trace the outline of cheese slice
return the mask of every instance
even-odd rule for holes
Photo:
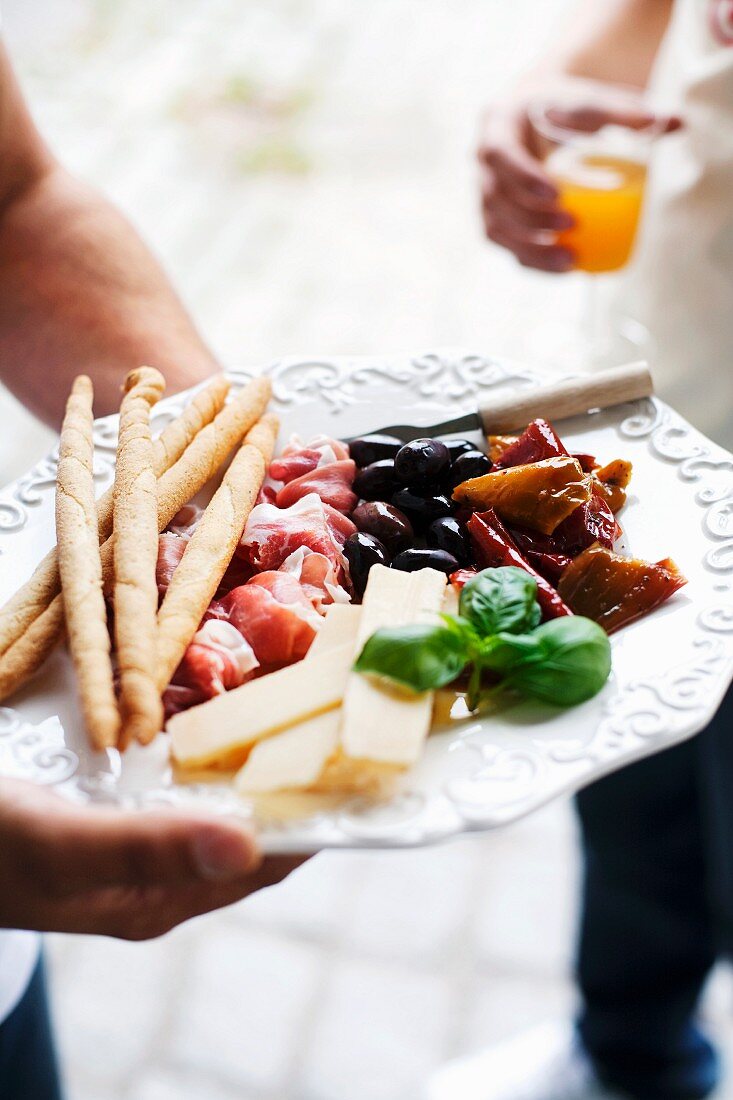
[[[249,794],[311,788],[319,778],[327,762],[338,746],[341,708],[326,713],[297,724],[282,732],[257,743],[253,748],[244,765],[234,778],[235,786],[244,793]]]
[[[453,584],[448,584],[445,592],[442,609],[442,614],[459,615],[459,592]]]
[[[341,712],[340,708],[297,724],[282,732],[257,743],[253,748],[244,765],[235,778],[237,788],[247,794],[311,788],[316,782],[337,746]],[[305,659],[306,665],[321,653],[343,644],[354,646],[361,610],[358,605],[334,604],[327,609],[325,620]]]
[[[338,758],[331,770],[330,783],[337,782],[340,773],[346,786],[350,784],[349,773],[364,763],[403,769],[410,766],[419,758],[430,726],[433,703],[433,692],[418,694],[388,686],[374,678],[353,672],[349,675],[343,702]],[[438,620],[446,590],[446,577],[436,570],[426,569],[411,573],[374,566],[370,572],[357,635],[356,654],[376,629]],[[363,786],[363,776],[357,785]]]
[[[361,614],[361,606],[353,604],[332,604],[327,607],[324,620],[304,660],[308,661],[323,652],[347,644],[354,646]]]
[[[238,766],[243,762],[252,746],[261,740],[289,727],[334,709],[340,705],[353,658],[354,646],[349,642],[332,649],[327,648],[306,660],[271,673],[172,717],[166,726],[171,738],[172,754],[177,762],[187,768],[214,764],[220,767]]]

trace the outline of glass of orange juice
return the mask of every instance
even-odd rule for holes
[[[609,365],[646,352],[649,335],[638,322],[623,319],[613,331],[599,309],[597,276],[622,270],[632,257],[643,206],[648,166],[654,142],[661,132],[661,124],[645,104],[640,92],[587,82],[572,99],[553,98],[533,104],[530,117],[540,155],[559,192],[559,205],[574,217],[574,226],[554,235],[557,242],[570,250],[575,258],[575,269],[594,278],[586,278],[586,307],[579,358],[588,366]]]

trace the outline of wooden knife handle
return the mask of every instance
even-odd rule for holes
[[[653,381],[646,362],[640,361],[571,379],[554,382],[526,391],[514,391],[495,397],[478,408],[485,434],[503,434],[524,428],[532,420],[538,417],[555,420],[583,414],[592,409],[609,407],[651,396],[654,390]]]

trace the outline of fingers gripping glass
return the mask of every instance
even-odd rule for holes
[[[589,84],[582,87],[575,98],[549,98],[531,104],[529,115],[537,147],[547,172],[558,189],[559,206],[573,217],[573,226],[556,234],[556,242],[572,251],[576,270],[593,276],[620,271],[627,265],[634,249],[643,204],[649,162],[654,142],[665,129],[666,121],[650,111],[640,93],[616,87]],[[605,323],[597,304],[598,284],[595,278],[585,280],[586,307],[579,347],[562,358],[581,359],[589,368],[623,361],[630,355],[648,351],[648,334],[638,323],[622,320],[619,331],[612,332]]]

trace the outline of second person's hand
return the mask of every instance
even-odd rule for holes
[[[482,122],[478,153],[483,224],[487,238],[513,253],[522,265],[544,271],[558,273],[570,271],[575,263],[572,252],[556,242],[555,235],[574,226],[573,217],[559,206],[559,190],[545,168],[539,154],[538,138],[531,121],[530,106],[534,96],[519,95],[515,98],[495,105],[486,111]],[[610,103],[607,107],[596,102],[585,105],[580,98],[576,107],[556,111],[556,124],[592,132],[607,124],[639,128],[657,122],[660,134],[679,129],[682,120],[675,116],[656,116],[648,111],[621,110]]]

